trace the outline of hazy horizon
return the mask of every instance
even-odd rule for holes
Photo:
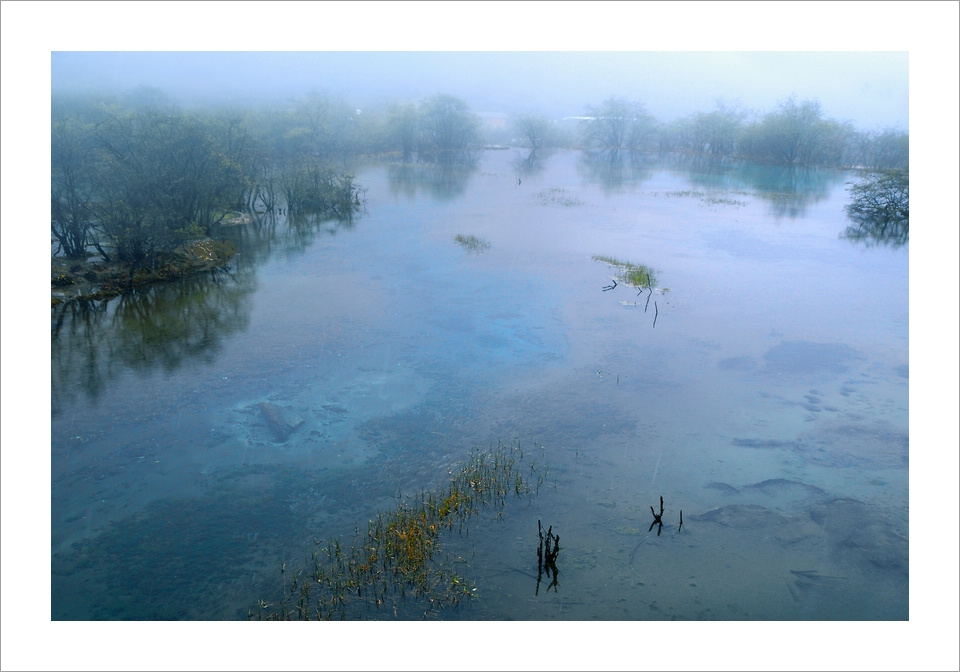
[[[219,51],[215,52],[175,51],[136,52],[124,51],[56,52],[51,53],[51,88],[53,93],[105,92],[122,93],[146,86],[162,90],[179,103],[282,103],[316,89],[360,106],[426,98],[439,92],[463,98],[474,112],[510,114],[536,113],[555,118],[580,114],[613,95],[642,102],[658,120],[668,122],[686,115],[713,110],[718,102],[763,114],[790,97],[818,100],[824,116],[866,130],[892,127],[907,130],[909,122],[908,52],[661,52],[357,51]]]

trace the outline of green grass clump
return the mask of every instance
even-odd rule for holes
[[[618,270],[618,279],[639,289],[656,288],[657,281],[655,271],[651,268],[647,266],[624,261],[608,256],[595,255],[592,258],[596,261],[616,267]]]

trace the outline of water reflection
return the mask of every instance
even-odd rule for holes
[[[240,266],[252,268],[271,258],[277,257],[282,258],[301,253],[312,245],[319,237],[335,235],[340,232],[352,230],[362,212],[337,219],[317,215],[296,213],[288,215],[278,215],[273,212],[253,215],[250,224],[223,230],[223,235],[232,241],[239,252],[235,261]]]
[[[909,243],[909,227],[907,221],[871,220],[862,220],[846,228],[841,235],[842,238],[855,242],[864,244],[868,247],[875,246],[888,246],[892,248],[899,248]]]
[[[756,191],[757,196],[769,203],[774,216],[794,219],[804,215],[809,206],[826,198],[834,186],[842,181],[842,173],[836,171],[794,166],[762,166],[757,164],[745,163],[739,169],[738,176],[745,188]]]
[[[843,180],[843,172],[797,166],[772,166],[740,161],[714,161],[698,157],[676,156],[665,160],[664,165],[676,171],[694,185],[712,190],[753,193],[770,204],[772,214],[778,218],[786,217],[793,219],[804,216],[809,206],[825,199],[836,185]]]
[[[548,150],[542,150],[532,149],[526,157],[519,156],[513,159],[511,163],[518,175],[522,177],[534,176],[543,172],[548,158],[550,154]]]
[[[248,326],[252,294],[256,288],[255,275],[248,269],[235,271],[219,270],[189,277],[175,283],[156,285],[124,294],[112,300],[67,302],[54,309],[52,329],[52,411],[55,418],[65,406],[73,402],[77,390],[92,399],[98,398],[113,378],[128,368],[142,372],[157,370],[172,371],[191,361],[212,361],[226,338]]]
[[[619,191],[627,186],[637,187],[651,177],[651,164],[643,155],[631,152],[603,151],[591,152],[583,151],[580,156],[579,167],[581,175],[589,182],[599,184],[606,193]]]
[[[463,194],[472,175],[476,172],[478,163],[476,156],[469,155],[449,160],[427,163],[409,163],[395,164],[388,167],[388,176],[391,192],[413,198],[421,188],[432,196],[441,200],[449,200]]]
[[[128,368],[142,372],[161,370],[171,372],[189,362],[213,362],[229,336],[246,329],[249,323],[253,295],[258,288],[256,268],[271,257],[300,254],[320,237],[355,227],[354,217],[333,220],[313,215],[282,216],[272,212],[251,215],[251,221],[244,225],[224,228],[220,234],[235,245],[238,253],[227,267],[188,277],[178,281],[141,288],[113,299],[66,302],[52,310],[52,395],[54,416],[75,400],[77,390],[96,400],[106,389],[112,378]]]

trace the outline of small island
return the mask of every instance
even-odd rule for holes
[[[76,258],[54,257],[51,262],[51,308],[73,300],[99,300],[110,299],[134,288],[150,284],[175,280],[191,275],[224,267],[235,254],[236,250],[232,243],[205,238],[185,244],[172,252],[157,258],[153,264],[135,267],[128,263],[105,260],[101,257]]]

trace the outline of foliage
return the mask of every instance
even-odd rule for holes
[[[410,159],[414,154],[418,146],[419,126],[419,113],[415,104],[408,103],[406,104],[395,104],[389,109],[387,121],[388,135],[393,146],[397,147],[401,152],[404,160]]]
[[[91,130],[89,124],[77,121],[60,120],[53,125],[51,152],[51,231],[65,256],[71,258],[85,258],[94,222],[94,213],[91,206],[94,193],[94,186],[91,177],[95,164],[94,149],[91,139]]]
[[[467,104],[459,98],[446,94],[439,94],[421,103],[419,111],[419,120],[420,130],[418,142],[418,153],[421,160],[446,162],[469,159],[469,151],[479,142],[479,121],[469,110]]]
[[[854,145],[851,149],[851,159],[847,164],[854,167],[869,168],[883,171],[894,170],[906,170],[909,165],[909,137],[907,133],[894,129],[886,129],[871,133],[856,133]]]
[[[707,113],[699,113],[676,122],[671,127],[667,139],[670,149],[707,157],[716,160],[720,160],[732,157],[736,153],[746,113],[738,108],[729,108],[718,102],[715,111]]]
[[[655,129],[655,120],[646,110],[642,103],[615,97],[606,99],[599,107],[588,106],[586,113],[588,119],[584,122],[583,139],[586,145],[595,150],[606,153],[617,154],[622,151],[636,152],[651,148]]]
[[[525,145],[534,150],[538,150],[555,144],[556,133],[552,123],[545,116],[528,114],[519,116],[513,123],[514,131],[523,141]]]
[[[854,240],[886,244],[897,247],[907,244],[909,236],[909,170],[895,170],[868,174],[864,179],[849,188],[853,201],[844,208],[855,225],[846,229],[844,237]]]
[[[744,128],[739,145],[740,157],[760,162],[787,165],[815,165],[840,167],[849,161],[849,147],[854,142],[856,134],[852,126],[824,118],[819,103],[815,100],[797,101],[792,97],[780,103],[777,109],[763,116],[761,120]]]
[[[51,230],[60,254],[72,258],[85,258],[89,246],[99,251],[104,260],[129,266],[131,279],[140,266],[156,267],[160,259],[185,244],[212,235],[230,211],[258,208],[274,210],[277,206],[346,219],[362,207],[362,190],[354,185],[352,176],[336,164],[355,149],[359,131],[358,110],[314,92],[289,109],[260,117],[253,113],[181,111],[157,91],[143,89],[124,99],[96,98],[56,99],[53,105],[51,181]]]

